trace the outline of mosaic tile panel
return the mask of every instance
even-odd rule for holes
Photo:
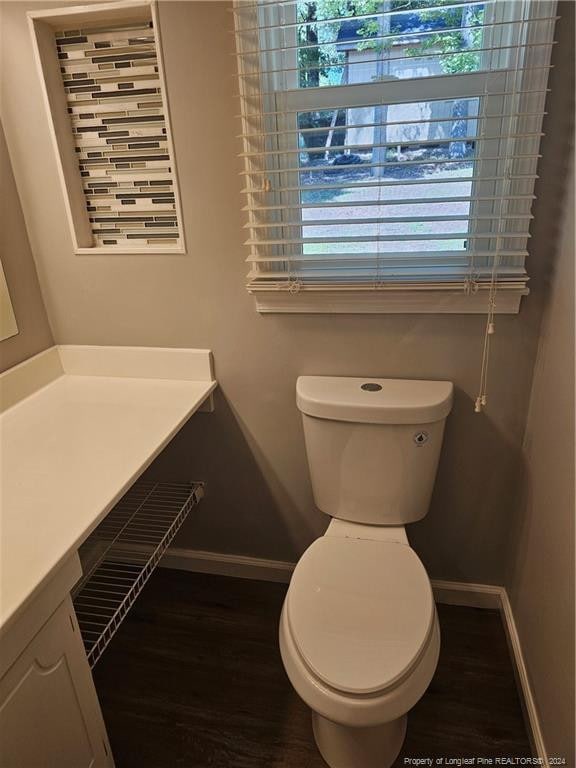
[[[84,28],[57,32],[55,41],[73,130],[80,172],[95,246],[173,246],[179,244],[179,224],[176,210],[173,173],[162,101],[155,35],[152,20],[138,23]]]

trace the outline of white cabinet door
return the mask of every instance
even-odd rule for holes
[[[0,768],[110,768],[114,765],[97,697],[71,600],[67,597],[2,678],[0,683]]]

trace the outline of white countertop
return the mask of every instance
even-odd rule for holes
[[[0,522],[0,628],[6,626],[78,547],[133,482],[216,387],[209,365],[205,380],[153,378],[128,377],[125,365],[121,376],[63,374],[7,410],[0,416],[1,517]],[[89,370],[84,360],[81,367],[71,354],[70,370]],[[180,354],[179,371],[185,350],[176,350]],[[91,348],[73,348],[75,352]]]

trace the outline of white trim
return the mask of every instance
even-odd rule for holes
[[[488,305],[488,291],[481,291],[475,294],[450,291],[372,291],[339,293],[335,292],[315,292],[264,291],[260,290],[253,293],[256,303],[257,311],[261,313],[313,313],[317,314],[334,313],[364,314],[387,313],[428,313],[486,314]],[[496,314],[515,314],[519,312],[522,295],[527,295],[528,289],[514,291],[499,291],[496,300]]]
[[[502,619],[521,703],[526,728],[534,755],[540,758],[543,768],[549,768],[549,763],[535,700],[530,683],[526,664],[510,601],[505,587],[500,586],[437,580],[431,580],[436,602],[446,604],[472,607],[498,609]]]
[[[499,610],[501,606],[501,595],[504,587],[490,585],[432,579],[431,583],[436,603],[442,604]]]
[[[471,583],[432,579],[431,583],[437,603],[487,609],[496,609],[500,612],[508,642],[513,667],[524,715],[526,727],[534,755],[541,759],[543,768],[549,768],[548,757],[541,729],[536,705],[529,679],[526,665],[510,602],[504,586]],[[202,573],[283,583],[289,583],[296,563],[247,556],[171,547],[160,561],[161,567]]]
[[[285,583],[289,583],[293,571],[295,567],[295,563],[244,556],[219,553],[181,548],[170,547],[160,562],[160,566],[180,570],[233,577]]]
[[[79,256],[128,255],[187,255],[186,247],[177,245],[172,247],[164,246],[154,246],[154,250],[150,247],[135,247],[125,246],[121,244],[116,248],[105,246],[81,247],[75,248],[74,253]]]
[[[505,629],[510,653],[513,663],[517,686],[521,693],[520,697],[526,726],[534,754],[541,759],[543,768],[550,768],[549,760],[540,723],[535,699],[530,682],[528,672],[523,653],[520,638],[516,626],[511,604],[506,590],[502,587],[500,596],[501,600],[500,611]]]
[[[122,11],[145,6],[151,6],[153,0],[118,0],[115,2],[109,2],[87,6],[69,7],[71,6],[64,7],[30,11],[27,14],[29,18],[47,20],[55,23],[59,17],[66,17],[66,20],[72,22],[78,22],[84,19],[87,14],[97,14],[101,17],[106,18],[110,11]]]

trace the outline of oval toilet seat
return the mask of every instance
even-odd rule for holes
[[[311,676],[327,688],[350,697],[375,697],[391,691],[409,677],[426,650],[435,626],[436,612],[430,583],[424,567],[413,550],[404,544],[364,539],[340,538],[331,536],[318,539],[306,551],[295,569],[285,603],[285,623],[301,662]]]
[[[418,702],[428,687],[436,669],[440,647],[440,633],[438,620],[436,615],[429,640],[420,657],[411,670],[403,679],[384,691],[369,695],[355,695],[338,691],[328,686],[315,676],[304,662],[296,646],[288,622],[285,602],[280,622],[279,637],[281,655],[286,672],[295,690],[305,703],[317,714],[335,723],[356,728],[377,726],[402,717]]]

